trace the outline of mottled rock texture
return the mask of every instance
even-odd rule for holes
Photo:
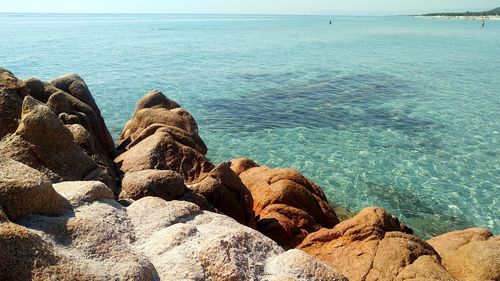
[[[243,183],[250,191],[253,198],[253,210],[257,219],[257,228],[284,247],[292,248],[300,244],[307,235],[318,230],[322,227],[332,227],[340,221],[329,204],[321,188],[295,170],[291,169],[275,169],[267,167],[261,167],[249,159],[237,159],[232,161],[233,170],[238,173]]]
[[[398,219],[381,208],[364,208],[360,213],[350,219],[340,223],[331,229],[322,229],[309,235],[298,248],[327,263],[336,268],[351,280],[453,280],[452,276],[447,272],[441,264],[441,258],[429,244],[408,233],[409,229],[400,223]]]

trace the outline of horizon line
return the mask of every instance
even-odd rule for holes
[[[174,12],[170,13],[143,12],[138,13],[134,12],[0,12],[0,14],[18,14],[41,15],[195,15],[208,16],[212,15],[217,16],[221,15],[234,16],[340,16],[367,17],[375,17],[398,16],[416,16],[420,14],[378,14],[380,15],[372,14],[313,14],[315,13],[307,14],[308,13],[301,14],[285,13],[281,14],[263,13],[178,13]]]

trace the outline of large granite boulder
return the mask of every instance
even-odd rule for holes
[[[82,120],[86,116],[89,120],[87,129],[92,132],[102,148],[109,153],[114,150],[114,143],[102,117],[99,109],[84,80],[74,73],[69,73],[52,80],[48,83],[62,91],[55,93],[50,96],[48,103],[52,105],[56,108],[60,108],[57,113],[77,113]]]
[[[154,90],[140,99],[138,103],[132,119],[127,122],[119,138],[119,142],[120,146],[125,147],[129,149],[141,140],[146,138],[159,130],[163,132],[171,132],[172,136],[183,144],[191,147],[204,155],[207,151],[206,146],[198,134],[198,127],[196,122],[192,116],[185,110],[180,107],[176,102],[169,99],[158,90]]]
[[[136,247],[148,257],[155,266],[160,277],[165,280],[340,280],[344,280],[342,276],[331,268],[298,251],[286,252],[274,242],[258,232],[242,225],[232,219],[225,216],[203,211],[197,206],[188,202],[174,201],[167,202],[158,198],[148,197],[135,202],[127,208],[128,213],[133,224],[137,235]]]
[[[246,159],[237,159],[232,161],[232,167],[239,175],[243,183],[250,191],[253,198],[253,208],[257,221],[257,228],[284,247],[293,248],[302,242],[307,235],[318,230],[322,227],[334,227],[339,221],[333,209],[329,204],[321,188],[295,170],[291,169],[276,169],[258,166],[253,161]]]
[[[113,199],[115,198],[112,190],[103,183],[98,181],[77,181],[71,182],[61,182],[53,185],[54,189],[60,194],[66,198],[74,207],[78,207],[84,204],[89,204],[95,201],[103,199]]]
[[[76,263],[57,254],[50,243],[43,240],[40,236],[26,228],[12,223],[1,223],[0,228],[0,280],[18,281],[33,280],[95,280],[92,275],[86,272]]]
[[[477,228],[450,232],[433,238],[427,241],[436,251],[441,256],[443,264],[450,273],[458,280],[500,280],[500,236],[493,236],[491,232],[485,229]]]
[[[157,197],[146,197],[133,202],[127,209],[108,197],[109,192],[103,192],[106,187],[96,182],[58,183],[57,189],[72,202],[74,209],[56,217],[49,217],[38,215],[28,215],[17,221],[18,225],[6,221],[0,224],[0,279],[5,280],[202,280],[347,280],[331,267],[300,251],[294,250],[286,252],[274,242],[257,231],[242,225],[227,216],[204,211],[194,204],[181,201],[166,201]]]
[[[9,219],[14,221],[28,214],[42,214],[50,216],[59,215],[63,213],[68,207],[67,201],[54,190],[50,181],[42,174],[36,170],[29,167],[21,163],[8,158],[0,157],[0,205],[4,213]]]
[[[21,121],[15,133],[5,137],[0,143],[0,151],[2,154],[10,157],[42,172],[54,182],[73,180],[99,180],[105,182],[112,188],[114,187],[113,171],[101,167],[91,158],[87,155],[75,141],[71,132],[55,114],[49,107],[29,96],[25,96],[23,103]]]
[[[168,133],[164,132],[157,132],[146,138],[114,159],[122,173],[132,172],[150,169],[171,170],[180,174],[187,183],[192,183],[205,176],[214,168],[213,164],[200,152],[179,142]]]
[[[254,214],[252,209],[253,205],[253,201],[252,196],[249,191],[238,176],[231,169],[229,163],[221,163],[212,170],[204,179],[199,182],[189,186],[189,189],[204,196],[211,204],[213,206],[223,213],[233,218],[237,221],[245,225],[255,228],[256,226]]]
[[[6,135],[15,132],[19,123],[21,115],[22,99],[19,94],[20,90],[24,85],[23,85],[22,81],[20,81],[9,71],[0,67],[0,139]]]
[[[298,248],[332,266],[336,268],[352,281],[361,280],[455,280],[441,264],[441,258],[429,244],[408,233],[412,232],[408,228],[400,223],[398,219],[381,208],[372,207],[363,209],[360,213],[348,220],[342,222],[331,229],[322,229],[309,235]]]
[[[184,184],[183,178],[178,173],[167,170],[143,170],[134,172],[126,173],[122,181],[122,187],[120,195],[120,199],[130,199],[137,200],[144,197],[151,196],[156,196],[168,201],[178,199],[186,192],[187,188]]]

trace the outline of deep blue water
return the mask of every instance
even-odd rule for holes
[[[332,203],[356,211],[369,205],[380,205],[397,215],[424,237],[453,229],[475,226],[488,227],[498,234],[500,230],[500,170],[499,151],[500,129],[500,21],[489,21],[482,30],[478,21],[436,20],[401,17],[244,16],[146,15],[52,15],[0,14],[0,65],[12,71],[20,78],[35,76],[47,80],[67,72],[76,72],[86,80],[114,136],[118,135],[133,111],[137,100],[150,89],[158,89],[179,102],[194,115],[209,149],[209,156],[215,163],[246,155],[262,164],[278,167],[294,167],[322,186]]]

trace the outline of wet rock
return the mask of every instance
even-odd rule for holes
[[[274,169],[267,167],[255,167],[255,163],[250,160],[239,159],[232,162],[233,170],[240,172],[239,176],[244,184],[250,191],[253,197],[253,209],[257,218],[257,228],[284,247],[293,248],[301,242],[308,234],[316,231],[322,227],[334,227],[339,221],[323,192],[319,187],[296,171],[292,169]]]
[[[360,213],[350,219],[340,223],[331,229],[322,229],[309,235],[298,248],[339,270],[350,280],[405,280],[406,278],[414,280],[453,280],[452,276],[447,272],[441,264],[441,259],[430,245],[414,236],[403,232],[408,229],[399,220],[381,208],[372,207],[363,209]]]
[[[131,198],[129,199],[137,200],[144,197],[151,196],[159,197],[168,201],[176,199],[180,197],[186,192],[187,188],[184,184],[183,178],[176,172],[165,170],[144,170],[140,171],[132,172],[126,174],[122,182],[122,189],[120,195],[120,199]]]
[[[464,230],[449,232],[431,239],[427,241],[440,255],[444,265],[451,274],[458,280],[500,280],[500,236],[494,237],[491,232],[485,229],[477,228],[472,228]]]
[[[193,182],[209,173],[214,167],[205,156],[196,150],[179,142],[172,138],[170,134],[162,132],[158,132],[143,140],[133,147],[115,158],[115,162],[123,173],[152,169],[165,170],[171,170],[177,172],[184,178],[185,182],[189,183]]]
[[[213,206],[223,213],[233,218],[237,221],[245,225],[255,228],[256,225],[254,215],[252,209],[253,203],[252,196],[249,191],[236,174],[231,169],[228,163],[221,163],[212,170],[204,179],[197,183],[189,186],[191,190],[204,196],[210,203]]]
[[[0,157],[0,205],[8,218],[14,221],[23,216],[30,214],[42,214],[50,216],[62,214],[68,207],[66,201],[54,190],[50,181],[43,175],[39,172],[21,163],[4,157]]]

